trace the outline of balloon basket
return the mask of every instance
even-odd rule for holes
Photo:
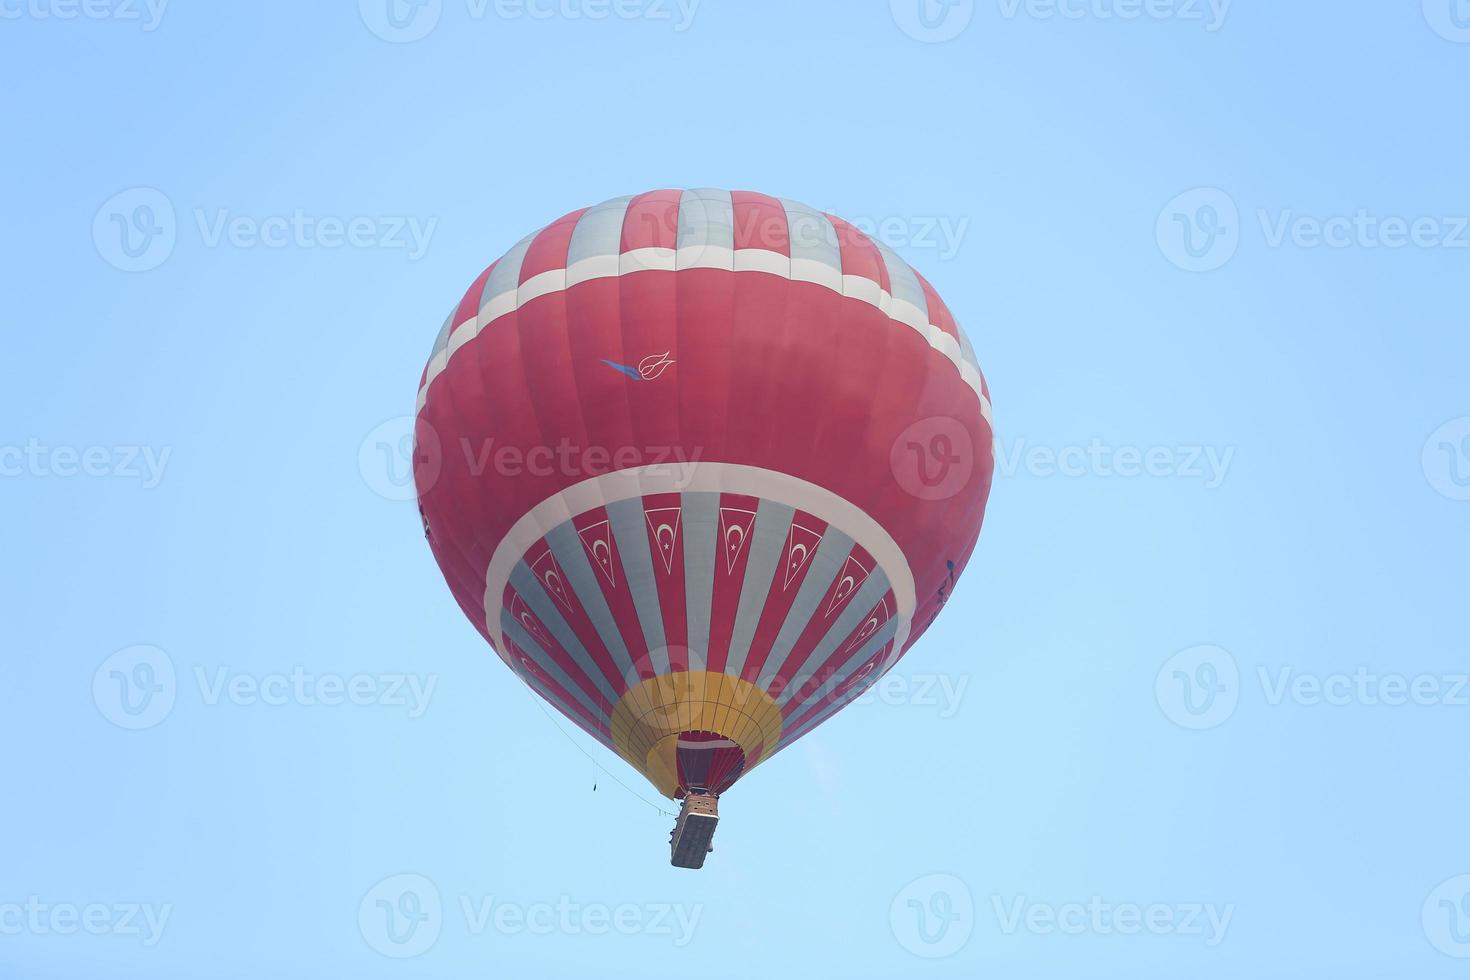
[[[712,839],[719,820],[717,797],[711,794],[691,790],[684,798],[673,830],[670,836],[671,864],[676,867],[695,869],[703,868],[708,853],[713,852]]]

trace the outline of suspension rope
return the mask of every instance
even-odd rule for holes
[[[566,730],[555,719],[534,691],[527,687],[527,692],[540,711],[544,714],[553,726],[603,773],[635,798],[667,817],[678,817],[675,813],[668,811],[640,794],[607,769]]]

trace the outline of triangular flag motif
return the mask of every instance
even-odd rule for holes
[[[609,520],[604,521],[591,525],[578,531],[579,536],[594,564],[602,573],[612,587],[616,588],[613,558],[613,546]]]
[[[838,577],[835,589],[824,616],[830,617],[836,609],[854,594],[871,572],[850,555],[846,560]]]
[[[514,647],[520,666],[524,671],[543,683],[546,683],[547,679],[545,672],[527,653],[518,647]]]
[[[860,646],[868,640],[888,621],[889,615],[886,596],[869,613],[847,647],[845,652],[849,652]]]
[[[551,550],[548,546],[546,551],[531,564],[531,568],[548,593],[563,604],[569,610],[573,608],[563,574]]]
[[[783,590],[788,589],[794,579],[811,558],[822,538],[821,534],[793,522],[789,531],[784,562],[785,570]]]
[[[523,627],[533,638],[544,644],[548,641],[545,634],[536,618],[519,594],[515,594],[512,603],[511,611],[513,619]]]
[[[860,685],[873,673],[877,665],[878,659],[881,655],[881,651],[871,658],[843,682],[843,687],[850,688]],[[876,681],[876,676],[866,684],[869,686]]]
[[[677,507],[656,508],[645,511],[645,515],[651,537],[651,546],[661,559],[667,573],[672,574],[675,550],[678,546],[678,537],[681,520],[681,508]]]
[[[750,535],[756,516],[755,511],[720,507],[722,549],[727,563],[727,572],[733,573],[733,567],[743,551]]]

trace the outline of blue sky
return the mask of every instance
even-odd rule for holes
[[[0,482],[8,632],[0,730],[8,747],[0,886],[0,977],[640,976],[694,966],[707,976],[1449,977],[1470,952],[1470,852],[1464,831],[1470,449],[1465,83],[1470,76],[1470,4],[1135,0],[827,0],[500,0],[219,4],[0,0],[0,78],[4,83]],[[802,200],[873,229],[932,280],[970,332],[994,395],[999,463],[985,533],[948,610],[881,687],[728,793],[715,855],[699,874],[667,866],[666,818],[634,773],[537,702],[493,657],[454,604],[424,544],[398,453],[422,365],[447,308],[481,268],[527,232],[578,206],[661,186],[742,187]]]

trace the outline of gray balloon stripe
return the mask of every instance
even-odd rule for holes
[[[689,670],[706,670],[711,621],[717,541],[719,537],[718,522],[719,494],[705,492],[691,493],[681,493],[681,533],[683,540],[685,567],[685,593],[687,632],[689,651]]]
[[[501,623],[502,629],[522,651],[534,661],[537,666],[573,697],[595,717],[606,723],[610,720],[607,707],[597,703],[584,692],[529,632],[508,610],[503,610]]]
[[[746,546],[750,551],[743,575],[735,622],[732,631],[725,672],[733,676],[740,676],[744,669],[752,641],[779,565],[783,556],[795,511],[792,507],[763,499],[758,505],[754,527]]]
[[[833,677],[838,679],[835,684],[830,680],[825,682],[807,696],[790,712],[789,717],[797,717],[805,710],[809,710],[811,702],[819,700],[855,672],[893,639],[897,628],[897,618],[890,618],[859,650],[834,673]],[[779,744],[783,747],[818,726],[865,691],[865,687],[847,694],[821,709],[811,718],[789,732],[784,733]]]
[[[882,574],[881,568],[875,568],[835,620],[833,624],[824,635],[776,698],[778,705],[784,707],[796,689],[818,670],[837,649],[839,644],[847,639],[890,589],[886,575]]]
[[[628,650],[598,581],[603,572],[593,567],[586,553],[585,547],[572,522],[568,521],[549,532],[546,537],[579,603],[612,656],[626,683],[630,685],[637,683],[638,677]]]
[[[605,673],[577,635],[565,617],[563,607],[548,594],[528,565],[523,561],[518,563],[511,576],[511,585],[529,609],[592,681],[608,704],[615,704],[619,696],[606,678]]]
[[[661,607],[649,544],[643,500],[639,498],[616,502],[607,507],[612,533],[617,545],[625,580],[617,585],[630,591],[639,620],[650,664],[656,674],[667,674],[670,668]]]
[[[820,543],[794,601],[768,654],[756,686],[767,691],[811,621],[821,612],[821,604],[844,565],[853,548],[852,539],[835,528],[829,526]]]

